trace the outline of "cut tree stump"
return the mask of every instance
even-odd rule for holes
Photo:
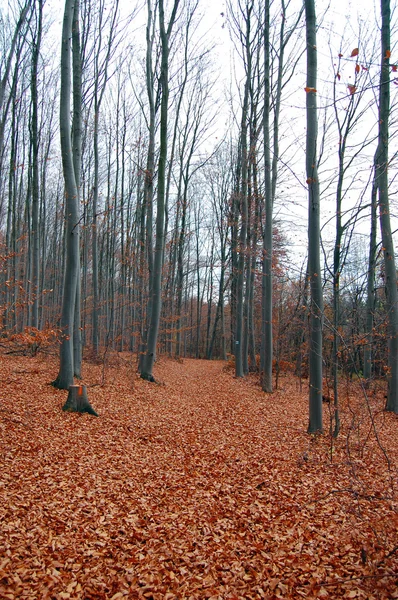
[[[95,416],[99,416],[94,409],[93,409],[88,400],[86,386],[84,385],[71,385],[69,388],[69,392],[68,397],[62,409],[63,411],[70,412],[88,413]]]

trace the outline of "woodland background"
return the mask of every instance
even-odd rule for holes
[[[223,358],[235,354],[237,304],[242,305],[243,372],[258,368],[263,314],[262,269],[266,223],[264,164],[264,102],[268,102],[271,162],[273,253],[272,316],[274,367],[286,362],[300,376],[308,371],[308,281],[302,248],[307,221],[302,209],[307,203],[305,164],[305,32],[303,7],[293,2],[271,3],[269,17],[269,95],[264,98],[264,11],[257,2],[231,2],[212,19],[204,19],[205,5],[199,1],[181,2],[170,40],[169,67],[168,138],[164,199],[164,243],[161,282],[162,307],[157,350],[163,355]],[[108,348],[140,352],[145,346],[157,221],[156,199],[162,89],[159,78],[161,50],[156,3],[133,7],[130,15],[119,2],[83,2],[80,7],[81,115],[81,148],[78,222],[73,227],[80,230],[81,310],[74,332],[82,332],[78,344],[96,355]],[[331,375],[333,364],[350,375],[364,375],[382,377],[386,370],[386,318],[382,248],[377,233],[370,239],[372,216],[380,63],[379,8],[371,5],[365,15],[353,7],[345,14],[319,8],[318,163],[322,218],[322,283],[324,299],[324,372]],[[60,56],[58,6],[40,0],[27,4],[9,3],[1,11],[1,41],[2,47],[0,213],[2,330],[4,338],[31,333],[39,340],[63,335],[60,320],[66,257],[64,186],[59,139]],[[394,63],[390,68],[392,97],[390,136],[393,149],[389,164],[391,211],[393,217],[396,192],[395,111],[397,81]],[[242,183],[246,188],[247,210],[243,234]],[[372,348],[372,360],[365,358],[366,348]],[[391,21],[393,44],[396,21]]]
[[[0,596],[6,598],[162,599],[397,598],[397,503],[398,323],[394,236],[396,190],[396,20],[388,0],[338,13],[311,0],[302,3],[235,0],[215,8],[201,0],[148,1],[127,7],[117,1],[65,0],[61,33],[60,6],[48,0],[11,1],[0,10],[0,291],[2,396],[0,402]],[[62,412],[67,390],[76,379],[87,387],[89,400],[100,416]],[[306,433],[309,393],[310,423]]]

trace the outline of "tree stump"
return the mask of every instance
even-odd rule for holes
[[[71,385],[69,388],[69,392],[68,397],[62,409],[63,411],[70,412],[88,413],[95,416],[99,416],[94,409],[93,409],[88,400],[86,386],[84,385]]]

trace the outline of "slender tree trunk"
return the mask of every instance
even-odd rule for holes
[[[32,68],[31,85],[32,107],[31,127],[32,143],[32,272],[31,276],[32,286],[32,314],[31,323],[34,328],[39,328],[39,299],[40,289],[39,252],[40,254],[39,241],[40,232],[39,225],[39,150],[38,127],[38,65],[41,45],[42,29],[43,0],[38,0],[37,29],[32,54]]]
[[[239,196],[241,220],[238,245],[236,305],[235,359],[235,373],[236,377],[244,377],[243,360],[244,342],[243,338],[244,312],[244,299],[245,279],[244,275],[246,258],[248,215],[248,153],[247,149],[248,115],[250,84],[252,72],[251,69],[252,64],[250,42],[251,16],[253,8],[253,4],[251,3],[245,16],[246,28],[244,35],[243,49],[245,53],[245,61],[246,75],[242,111],[240,137],[241,157],[241,183]]]
[[[148,335],[147,350],[143,362],[141,377],[154,382],[153,367],[156,356],[156,350],[161,310],[161,289],[163,258],[164,236],[166,170],[167,156],[168,107],[169,87],[168,77],[169,47],[169,39],[176,16],[179,0],[175,0],[169,23],[166,31],[164,17],[164,0],[159,0],[159,19],[161,42],[161,74],[160,79],[162,91],[160,125],[160,150],[158,168],[157,215],[156,224],[156,240],[154,262],[152,278],[150,321]]]
[[[80,0],[74,0],[74,9],[72,29],[72,46],[73,68],[73,115],[72,126],[73,164],[77,193],[76,199],[78,213],[80,209],[79,197],[80,199],[80,187],[82,132],[81,120],[82,106],[82,74],[79,19],[80,9]],[[81,315],[81,276],[80,253],[80,244],[77,245],[78,255],[77,259],[78,267],[78,272],[77,276],[73,334],[74,370],[74,376],[81,378],[82,352]]]
[[[270,72],[270,1],[266,0],[265,7],[264,50],[264,60],[265,94],[263,127],[264,133],[265,193],[265,223],[263,241],[263,262],[262,295],[262,384],[262,390],[269,393],[273,392],[272,373],[273,347],[273,334],[272,293],[273,286],[272,281],[272,254],[273,250],[272,225],[273,203],[271,181],[271,172],[272,168],[270,146],[270,95],[271,91]]]
[[[153,242],[152,238],[153,222],[154,171],[155,167],[155,120],[156,114],[153,66],[152,61],[152,56],[154,36],[154,26],[151,0],[147,0],[146,54],[146,85],[149,107],[148,133],[149,137],[144,184],[144,197],[142,205],[139,254],[139,283],[141,290],[140,294],[139,309],[141,325],[140,332],[140,344],[139,367],[141,373],[144,369],[147,349],[149,321],[152,310],[152,291],[154,262],[153,255]],[[149,281],[148,300],[145,312],[144,308],[144,298],[145,266],[147,266]]]
[[[94,174],[92,228],[92,274],[93,296],[92,321],[92,340],[94,356],[97,357],[99,349],[99,303],[98,280],[98,220],[97,216],[98,210],[99,165],[98,133],[99,103],[96,96],[95,96],[93,144],[94,158]]]
[[[364,367],[363,374],[365,379],[368,380],[371,378],[373,370],[373,353],[372,349],[373,343],[374,312],[375,306],[375,282],[376,264],[377,242],[377,191],[376,168],[372,187],[371,200],[371,224],[369,244],[368,270],[367,279],[366,317],[366,326],[365,330],[367,337],[367,342],[364,351]]]
[[[61,318],[62,340],[60,350],[60,368],[58,376],[54,382],[54,386],[63,389],[67,389],[73,384],[74,376],[73,332],[74,326],[74,317],[76,298],[77,280],[79,272],[79,258],[78,193],[74,170],[70,124],[71,103],[70,99],[71,93],[71,53],[70,42],[72,35],[72,27],[74,8],[74,0],[65,0],[65,6],[62,35],[61,63],[60,127],[62,160],[65,185],[66,242],[66,261],[64,277],[64,285]]]
[[[390,69],[389,58],[391,54],[390,37],[390,0],[381,0],[382,29],[381,34],[381,69],[379,107],[379,135],[376,165],[377,181],[379,193],[379,208],[382,244],[384,257],[386,304],[388,319],[388,386],[386,410],[398,413],[398,304],[397,279],[394,250],[391,228],[388,182],[388,153],[389,131],[390,95]]]
[[[323,308],[322,281],[320,263],[320,199],[319,182],[317,168],[317,102],[316,98],[317,76],[316,18],[314,0],[305,0],[306,28],[307,54],[307,76],[306,103],[307,125],[306,148],[306,163],[307,181],[309,193],[309,211],[308,234],[309,243],[308,256],[311,299],[310,332],[309,371],[309,422],[308,433],[314,433],[321,432],[323,427],[322,420],[322,322]]]

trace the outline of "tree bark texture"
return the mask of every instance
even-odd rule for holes
[[[245,278],[244,276],[247,242],[248,200],[248,154],[247,147],[249,95],[251,75],[251,52],[250,43],[251,21],[251,15],[253,8],[252,2],[247,8],[245,19],[246,31],[242,34],[243,42],[243,49],[245,56],[245,63],[246,75],[242,111],[240,137],[241,178],[239,198],[241,219],[238,246],[236,305],[235,355],[235,373],[236,377],[244,377],[243,360],[243,334],[244,300]]]
[[[38,0],[37,11],[37,29],[32,51],[31,92],[32,107],[31,128],[32,158],[32,229],[31,233],[32,241],[32,273],[31,277],[32,281],[32,311],[31,326],[37,329],[39,326],[39,296],[40,292],[39,285],[40,276],[39,267],[39,238],[40,234],[39,225],[39,150],[38,127],[38,67],[40,52],[42,32],[43,0]]]
[[[74,0],[66,0],[63,23],[61,54],[61,82],[60,105],[60,128],[62,161],[65,187],[66,252],[66,262],[65,267],[61,319],[62,340],[60,350],[60,367],[58,376],[54,382],[54,386],[63,389],[68,389],[73,383],[74,375],[73,333],[77,283],[80,265],[79,252],[79,230],[78,191],[76,183],[73,160],[70,120],[71,104],[71,48],[72,26],[74,10]]]
[[[271,91],[270,72],[270,2],[266,0],[265,7],[264,46],[264,76],[265,94],[263,123],[264,141],[264,166],[265,224],[263,238],[263,260],[262,283],[262,385],[263,391],[270,393],[273,389],[272,376],[273,342],[272,286],[272,253],[273,249],[272,230],[272,222],[273,204],[271,178],[271,172],[272,168],[270,146],[270,95]]]
[[[323,308],[322,281],[320,263],[320,196],[317,166],[317,135],[318,131],[317,116],[317,59],[316,36],[316,17],[314,0],[305,0],[307,59],[307,78],[306,101],[307,128],[306,141],[306,168],[309,197],[308,245],[308,257],[311,299],[310,300],[310,338],[309,361],[309,422],[308,433],[314,433],[321,432],[323,428],[322,419],[322,322]]]
[[[168,110],[169,86],[168,78],[169,46],[169,39],[176,16],[179,0],[175,0],[169,23],[166,31],[164,13],[164,0],[159,0],[159,21],[161,41],[161,71],[160,80],[162,93],[160,123],[160,147],[158,169],[157,209],[156,228],[156,237],[153,270],[151,278],[152,283],[151,290],[151,310],[146,353],[144,357],[141,377],[146,380],[153,381],[153,367],[155,360],[161,310],[161,290],[163,259],[165,208],[165,195],[167,152]]]
[[[69,392],[68,397],[62,409],[63,411],[68,412],[73,412],[86,413],[90,414],[94,416],[98,416],[97,412],[94,410],[88,400],[86,385],[71,385],[69,388]]]
[[[377,181],[379,193],[379,208],[382,244],[383,248],[385,272],[385,287],[388,321],[388,385],[386,410],[398,413],[398,305],[397,282],[394,249],[391,227],[388,182],[388,155],[390,100],[390,66],[389,62],[390,52],[390,0],[381,0],[382,29],[381,34],[381,69],[379,107],[379,133],[377,157],[376,163]]]

